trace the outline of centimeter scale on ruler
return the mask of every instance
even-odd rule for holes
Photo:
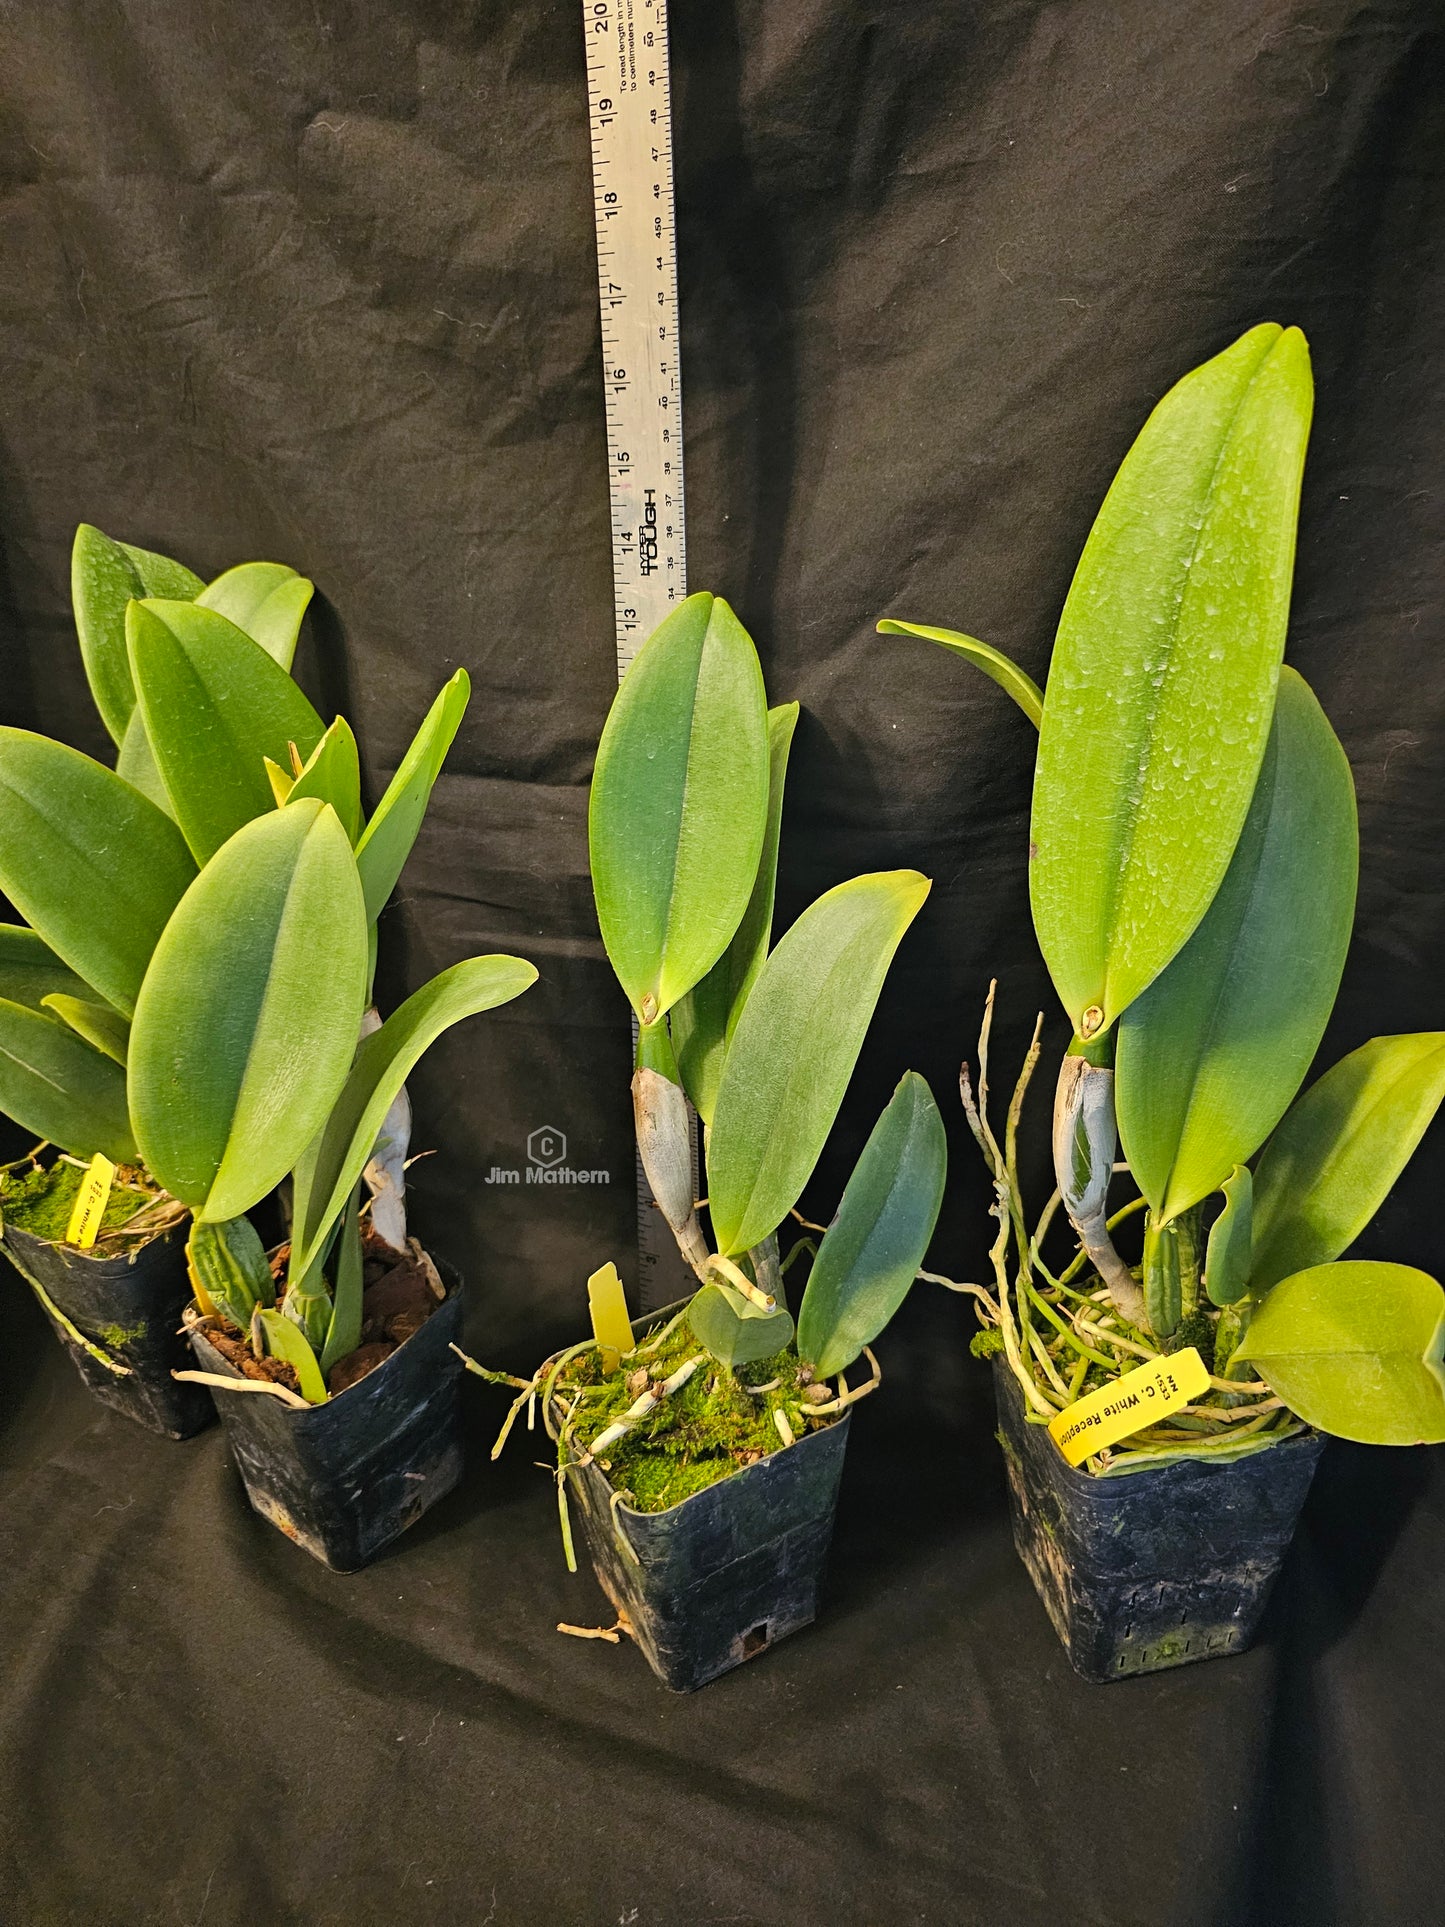
[[[617,665],[620,680],[640,645],[686,593],[681,373],[666,0],[583,0],[606,421]],[[691,1291],[696,1283],[653,1199],[639,1160],[636,1173],[640,1308],[649,1312]]]

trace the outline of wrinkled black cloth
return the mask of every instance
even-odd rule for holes
[[[502,1397],[473,1385],[465,1485],[366,1574],[343,1578],[318,1567],[247,1509],[218,1431],[176,1446],[131,1430],[87,1401],[18,1278],[0,1282],[0,1915],[25,1927],[257,1923],[1053,1923],[1426,1923],[1440,1918],[1445,1493],[1436,1456],[1331,1447],[1259,1647],[1246,1657],[1101,1689],[1074,1680],[1010,1547],[985,1369],[967,1357],[967,1303],[919,1288],[881,1347],[888,1382],[856,1415],[824,1620],[691,1699],[668,1697],[633,1651],[559,1637],[554,1624],[610,1619],[590,1578],[563,1570],[540,1437],[486,1463]],[[1052,627],[1093,512],[1142,419],[1169,382],[1264,317],[1306,328],[1319,387],[1289,649],[1343,738],[1359,787],[1363,873],[1354,949],[1322,1062],[1377,1034],[1439,1025],[1445,905],[1445,370],[1441,12],[1427,0],[1118,0],[675,2],[674,64],[691,582],[727,594],[759,640],[772,701],[801,700],[780,869],[779,926],[843,876],[906,863],[936,880],[895,966],[832,1145],[803,1202],[821,1217],[903,1067],[925,1071],[950,1120],[954,1171],[932,1262],[959,1278],[982,1275],[989,1192],[950,1091],[996,974],[995,1087],[1009,1083],[1038,1008],[1064,1034],[1030,931],[1025,880],[1031,731],[1000,691],[936,649],[872,633],[884,613],[968,629],[1045,675]],[[585,786],[615,676],[580,7],[410,0],[52,0],[0,9],[0,716],[101,752],[68,613],[67,546],[81,518],[210,573],[257,555],[294,563],[319,584],[297,671],[321,709],[354,720],[374,801],[440,682],[465,663],[474,699],[382,937],[386,1002],[466,953],[510,948],[542,970],[528,996],[447,1036],[415,1075],[414,1228],[470,1279],[472,1349],[515,1369],[580,1331],[588,1271],[634,1250],[627,1016],[599,946],[586,873]],[[1360,1250],[1438,1268],[1443,1133],[1433,1130]],[[488,1186],[543,1129],[606,1186]],[[1047,1190],[1042,1094],[1026,1135],[1037,1204]]]

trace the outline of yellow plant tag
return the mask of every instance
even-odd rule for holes
[[[1168,1356],[1155,1359],[1068,1406],[1049,1423],[1048,1431],[1070,1466],[1078,1466],[1088,1456],[1152,1424],[1178,1410],[1208,1389],[1210,1377],[1196,1348],[1190,1347]]]
[[[68,1224],[66,1243],[83,1248],[93,1247],[100,1229],[109,1197],[115,1170],[115,1165],[102,1154],[97,1153],[93,1158],[82,1180]]]
[[[634,1341],[623,1288],[615,1264],[610,1261],[593,1273],[588,1280],[589,1305],[594,1335],[601,1351],[603,1370],[609,1374],[617,1369],[621,1354],[632,1349]]]

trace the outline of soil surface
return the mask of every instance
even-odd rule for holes
[[[787,1350],[772,1358],[729,1372],[708,1357],[679,1391],[664,1398],[597,1461],[613,1486],[640,1512],[659,1512],[784,1447],[786,1440],[774,1414],[780,1412],[793,1440],[833,1422],[838,1414],[814,1409],[835,1399],[833,1386],[813,1383],[794,1351]],[[659,1325],[611,1375],[604,1375],[596,1348],[585,1351],[563,1369],[556,1390],[569,1406],[580,1389],[567,1459],[575,1459],[648,1389],[653,1389],[701,1350],[684,1318],[670,1327]],[[660,1331],[667,1334],[648,1351]]]
[[[441,1302],[431,1281],[434,1274],[416,1246],[402,1255],[367,1231],[363,1249],[363,1319],[360,1346],[333,1366],[327,1380],[330,1394],[339,1394],[377,1368],[429,1318]],[[284,1361],[254,1354],[247,1335],[218,1320],[207,1325],[206,1334],[213,1346],[248,1378],[278,1383],[299,1394],[301,1385],[293,1367]],[[282,1246],[272,1257],[272,1269],[278,1280],[278,1307],[285,1298],[281,1278],[290,1247]]]
[[[48,1242],[64,1243],[77,1194],[86,1174],[86,1167],[62,1157],[46,1167],[36,1163],[0,1173],[0,1213],[4,1220]],[[138,1169],[118,1166],[102,1221],[100,1236],[118,1232],[137,1213],[163,1195]]]

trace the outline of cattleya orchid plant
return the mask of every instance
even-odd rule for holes
[[[358,1346],[362,1320],[361,1187],[371,1190],[372,1233],[399,1249],[407,1245],[402,1176],[409,1132],[403,1080],[425,1049],[451,1024],[515,998],[537,978],[533,965],[512,956],[470,957],[440,974],[382,1023],[372,1005],[377,917],[395,887],[469,696],[463,670],[441,692],[373,814],[363,815],[356,737],[343,717],[326,726],[287,672],[311,584],[274,564],[249,564],[206,588],[178,565],[82,528],[76,544],[76,614],[91,688],[119,751],[117,770],[27,731],[0,729],[0,882],[28,924],[6,942],[79,983],[31,1005],[0,1003],[0,1106],[66,1148],[137,1161],[193,1218],[187,1249],[200,1310],[223,1318],[294,1369],[305,1402],[323,1402],[330,1368]],[[246,1213],[289,1178],[292,1234],[280,1307],[269,1261]],[[32,1102],[25,1072],[55,1088],[51,1112]]]
[[[1445,1094],[1445,1032],[1374,1037],[1299,1094],[1334,1006],[1353,920],[1359,859],[1350,765],[1319,702],[1296,670],[1282,666],[1313,383],[1303,334],[1263,324],[1182,380],[1157,406],[1116,476],[1083,552],[1060,622],[1045,693],[999,652],[958,632],[887,620],[880,631],[928,637],[976,664],[1011,694],[1039,732],[1030,845],[1030,892],[1038,942],[1075,1034],[1059,1070],[1052,1135],[1057,1190],[1032,1234],[1026,1224],[1013,1140],[1039,1047],[1037,1030],[1000,1145],[964,1066],[964,1104],[998,1192],[993,1289],[974,1288],[987,1329],[982,1349],[1002,1349],[1038,1423],[1148,1357],[1193,1344],[1212,1373],[1209,1395],[1088,1463],[1095,1472],[1120,1472],[1181,1455],[1240,1456],[1309,1425],[1349,1438],[1387,1444],[1445,1441],[1445,1294],[1433,1278],[1404,1264],[1340,1260],[1384,1200]],[[1041,1250],[1060,1203],[1077,1234],[1077,1254],[1055,1273]],[[1131,1267],[1113,1242],[1116,1225],[1143,1212],[1142,1264]],[[1113,1178],[1126,1168],[1138,1192],[1109,1214]],[[992,993],[979,1058],[986,1065]]]
[[[878,1382],[870,1347],[913,1283],[940,1210],[947,1158],[943,1125],[925,1080],[906,1073],[870,1134],[821,1242],[802,1239],[780,1260],[778,1237],[812,1175],[835,1120],[895,950],[930,890],[927,878],[908,870],[862,875],[826,891],[773,946],[771,936],[785,775],[798,705],[768,709],[757,650],[726,602],[706,593],[690,596],[651,635],[623,679],[600,740],[590,802],[590,862],[603,945],[639,1024],[633,1097],[638,1148],[654,1197],[699,1285],[675,1320],[694,1348],[663,1380],[650,1366],[657,1334],[621,1358],[619,1369],[638,1380],[636,1404],[605,1422],[590,1408],[596,1388],[567,1382],[568,1362],[594,1347],[578,1346],[521,1387],[514,1413],[545,1384],[544,1411],[563,1390],[570,1406],[558,1440],[561,1465],[585,1463],[616,1444],[710,1362],[727,1384],[738,1369],[790,1353],[801,1371],[762,1387],[784,1445],[809,1421],[824,1422]],[[784,1271],[804,1251],[813,1261],[795,1321],[787,1305]],[[703,1123],[707,1200],[695,1197],[691,1101]],[[842,1374],[866,1351],[874,1379],[850,1391]]]

